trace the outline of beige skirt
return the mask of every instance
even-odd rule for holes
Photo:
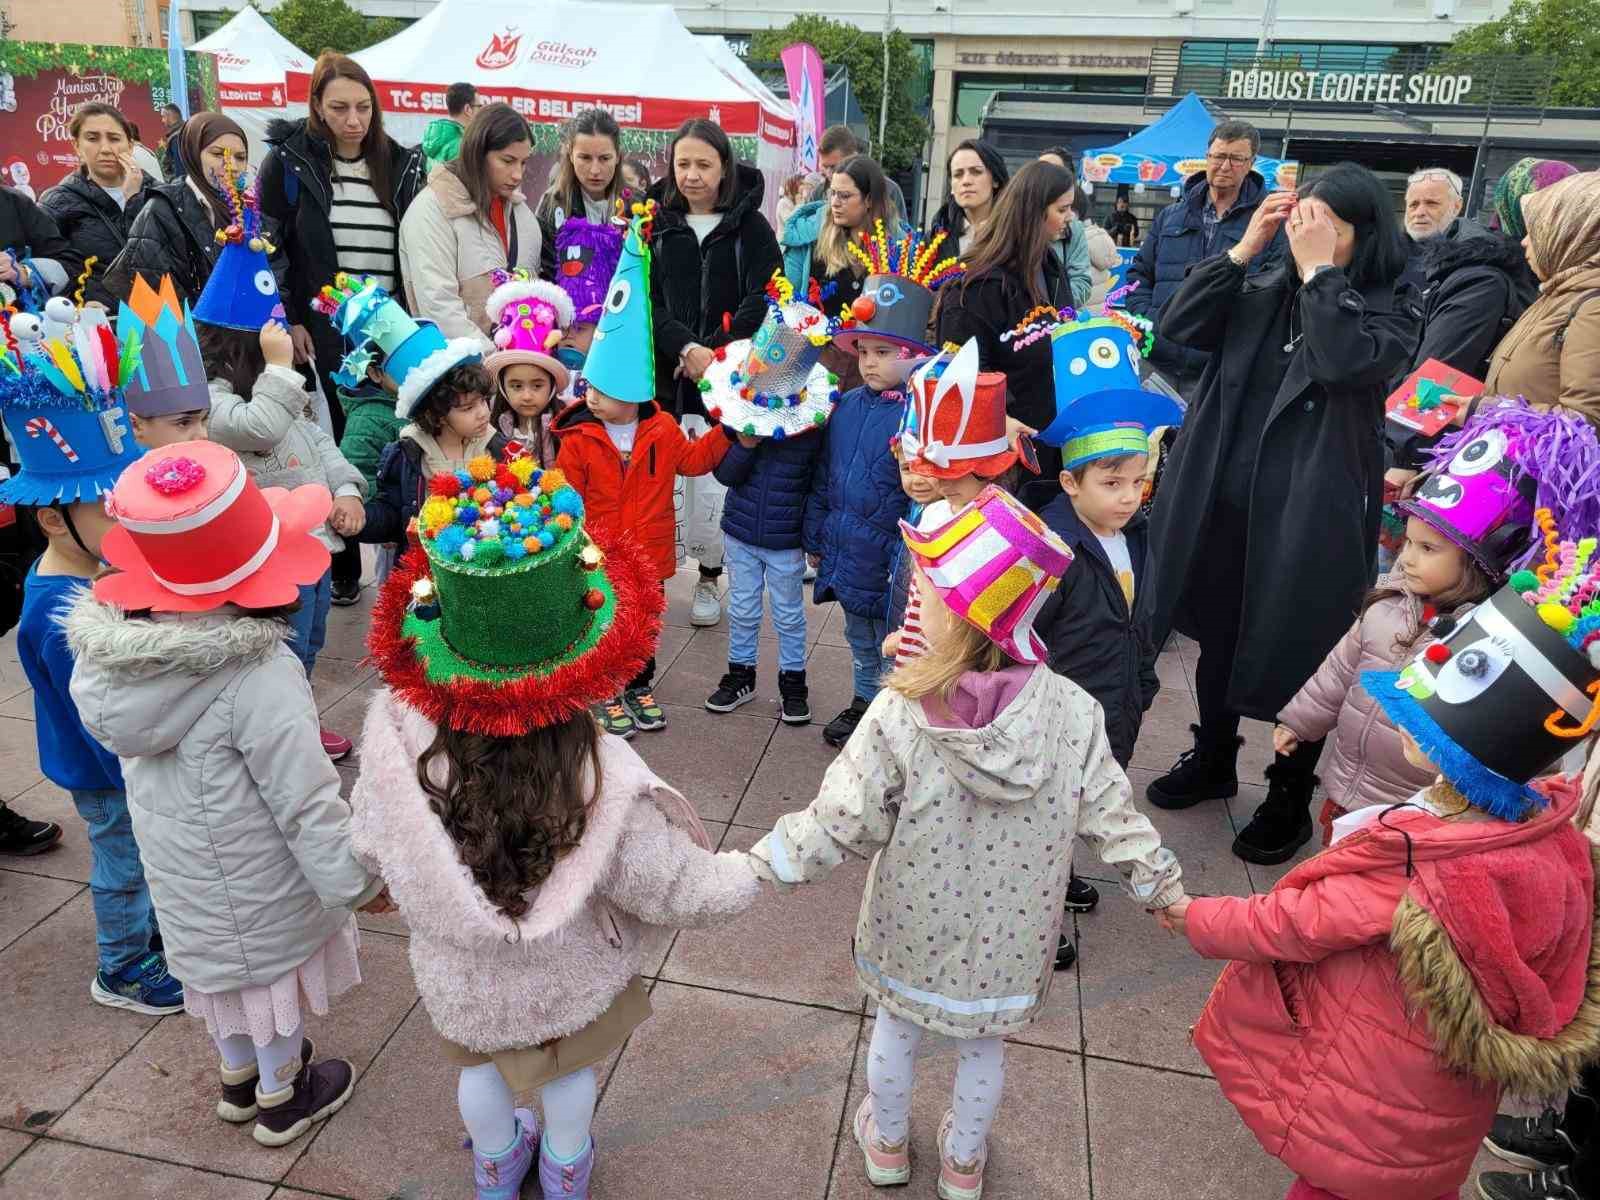
[[[651,1001],[641,978],[636,975],[605,1011],[592,1022],[575,1032],[539,1045],[481,1053],[466,1048],[440,1035],[447,1062],[464,1067],[493,1063],[518,1097],[574,1072],[600,1063],[621,1047],[634,1030],[652,1015]]]

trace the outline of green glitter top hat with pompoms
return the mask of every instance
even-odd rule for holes
[[[582,500],[558,469],[541,469],[528,457],[501,463],[482,455],[463,469],[434,475],[416,522],[415,541],[381,591],[368,644],[386,682],[397,697],[438,724],[491,736],[511,736],[568,719],[621,691],[653,653],[664,602],[641,553],[627,538],[587,530]]]

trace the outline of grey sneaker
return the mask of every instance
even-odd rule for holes
[[[693,593],[691,613],[691,624],[698,627],[715,626],[722,618],[722,606],[719,586],[717,580],[702,577],[697,582]]]

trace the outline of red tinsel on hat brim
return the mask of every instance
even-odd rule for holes
[[[492,682],[464,677],[445,683],[431,682],[413,643],[401,630],[410,605],[412,583],[431,574],[425,552],[414,545],[395,564],[376,601],[368,640],[369,658],[395,696],[435,724],[490,737],[516,737],[532,729],[559,724],[618,694],[634,679],[656,650],[665,606],[664,594],[642,551],[633,540],[590,527],[590,536],[605,554],[604,569],[616,599],[612,625],[589,651],[545,675],[530,674],[508,682]]]

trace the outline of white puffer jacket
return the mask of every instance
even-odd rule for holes
[[[172,973],[192,989],[212,993],[270,984],[302,963],[382,887],[352,854],[349,806],[341,799],[339,777],[321,746],[316,705],[302,666],[286,644],[283,622],[216,614],[138,620],[96,600],[86,588],[63,622],[75,662],[71,693],[87,731],[122,759],[129,809]]]

